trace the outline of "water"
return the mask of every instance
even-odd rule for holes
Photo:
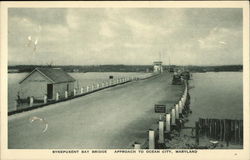
[[[15,110],[15,99],[17,99],[17,93],[19,89],[19,82],[29,73],[9,73],[8,76],[8,110],[11,111]]]
[[[190,123],[194,124],[194,122],[198,120],[199,117],[204,118],[232,119],[243,119],[243,76],[242,72],[208,72],[206,73],[194,73],[191,81],[190,82],[190,86],[195,86],[190,90],[191,102],[191,109],[193,112],[189,117]]]
[[[76,88],[90,86],[90,85],[108,81],[110,75],[113,75],[115,79],[123,77],[136,77],[143,78],[147,77],[151,75],[151,73],[146,73],[128,72],[89,72],[85,73],[68,73],[78,81],[74,84],[77,86],[75,86]],[[8,111],[12,111],[16,109],[15,106],[15,99],[17,99],[17,93],[19,89],[19,83],[25,76],[29,74],[30,73],[9,73],[8,76]]]

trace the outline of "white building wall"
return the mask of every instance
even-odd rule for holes
[[[25,99],[32,96],[36,99],[43,99],[44,95],[47,94],[47,84],[51,82],[46,79],[46,78],[36,71],[35,71],[20,84],[20,88],[19,93],[21,99]]]
[[[53,87],[53,99],[55,99],[57,91],[59,93],[60,97],[61,98],[65,98],[65,91],[67,91],[67,84],[69,84],[68,96],[73,96],[74,84],[74,82],[64,82],[66,83],[62,83],[54,84]]]
[[[45,94],[47,94],[47,84],[51,84],[51,82],[37,71],[35,71],[20,84],[20,88],[19,93],[21,99],[25,99],[32,96],[33,97],[36,99],[44,100],[43,99]],[[65,92],[67,89],[67,84],[69,84],[69,87],[68,96],[72,96],[73,94],[74,86],[74,82],[65,82],[67,83],[63,83],[53,84],[53,95],[52,99],[55,99],[56,97],[56,93],[59,92],[61,98],[64,98],[65,96]]]
[[[154,65],[154,72],[156,73],[160,73],[164,70],[163,69],[161,65]]]

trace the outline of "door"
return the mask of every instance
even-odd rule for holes
[[[47,93],[48,99],[52,99],[53,97],[53,84],[47,84]]]

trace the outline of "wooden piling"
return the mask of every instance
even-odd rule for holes
[[[199,122],[198,120],[199,126],[199,135],[205,135],[210,138],[217,140],[226,142],[226,144],[228,147],[230,143],[239,144],[241,144],[241,141],[243,141],[243,139],[241,136],[242,131],[243,127],[240,122],[242,122],[242,120],[238,120],[224,119],[225,120],[219,119],[205,119],[199,118]]]
[[[163,119],[162,115],[160,113],[159,118],[159,120],[162,121]]]
[[[219,140],[220,138],[220,120],[217,119],[216,122],[216,139]]]
[[[183,107],[182,105],[182,101],[180,100],[178,105],[179,107],[178,106],[179,110],[180,111],[178,111],[181,115]]]
[[[83,87],[81,87],[80,93],[83,94],[83,91],[84,93]]]
[[[230,142],[234,142],[234,135],[235,123],[234,124],[235,120],[231,120],[231,121],[230,134],[231,132]]]
[[[181,108],[184,108],[185,105],[184,96],[181,98],[182,105],[183,107]]]
[[[213,121],[214,125],[213,126],[214,130],[213,133],[214,134],[213,138],[216,139],[217,137],[217,126],[215,118]]]
[[[65,91],[65,98],[68,98],[68,93],[69,92]]]
[[[164,142],[164,121],[159,121],[159,138],[158,143],[163,144]]]
[[[224,134],[223,132],[224,136],[223,134],[223,140],[226,141],[226,128],[227,130],[226,120],[224,118],[223,123],[223,128]]]
[[[59,99],[59,95],[60,96],[58,92],[56,94],[56,101],[60,100]]]
[[[86,92],[89,92],[89,86],[86,87]]]
[[[176,121],[175,114],[175,109],[173,107],[171,114],[172,112],[171,116],[172,120],[171,118],[171,125],[176,125],[175,119]]]
[[[195,125],[195,129],[196,133],[195,131],[196,135],[195,133],[196,140],[196,144],[199,145],[199,122],[196,122]]]
[[[200,127],[200,134],[203,135],[203,121],[202,123],[203,119],[199,118],[198,122]]]
[[[166,116],[166,132],[170,132],[171,131],[170,124],[170,119],[171,117],[169,113],[167,113]]]
[[[76,89],[74,87],[73,94],[75,97],[76,95]]]
[[[153,130],[149,130],[149,149],[155,149],[155,131]]]
[[[176,103],[175,108],[176,116],[175,114],[177,120],[178,118],[179,120],[179,105],[177,104]]]
[[[31,105],[29,106],[33,106],[34,98],[31,96],[29,100],[30,100],[29,104]]]
[[[236,145],[238,142],[238,138],[237,140],[238,136],[237,135],[238,131],[237,133],[238,129],[238,123],[237,122],[239,121],[235,120],[234,121],[235,125],[234,123],[234,140]]]
[[[47,102],[47,95],[44,95],[44,104],[48,103]]]
[[[220,141],[223,141],[223,120],[219,120],[220,122]]]
[[[134,144],[134,149],[141,149],[141,144],[137,143]]]
[[[226,135],[225,133],[226,138],[225,136],[226,141],[226,145],[229,146],[230,136],[230,127],[231,129],[230,124],[230,120],[226,120],[226,129],[225,127]]]
[[[239,134],[240,144],[244,145],[243,144],[244,134],[243,135],[244,128],[243,130],[244,126],[243,128],[243,122],[241,119],[239,122]]]
[[[205,134],[208,138],[209,136],[209,123],[208,119],[205,119]]]
[[[213,120],[209,119],[209,137],[210,137],[214,136],[212,134],[212,121]]]

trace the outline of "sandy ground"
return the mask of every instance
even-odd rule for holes
[[[123,85],[111,88],[82,97],[65,102],[52,105],[24,113],[17,114],[9,117],[8,126],[8,147],[15,149],[23,148],[24,149],[38,149],[67,148],[78,148],[115,149],[132,148],[132,144],[136,141],[141,143],[147,139],[147,130],[156,125],[160,115],[154,112],[154,103],[167,104],[168,107],[172,107],[178,100],[182,92],[182,86],[175,86],[171,85],[171,76],[165,73],[157,77],[130,83]],[[43,119],[43,121],[35,120],[31,123],[30,119],[35,116]],[[47,131],[43,132],[46,123],[48,123],[48,127]]]

